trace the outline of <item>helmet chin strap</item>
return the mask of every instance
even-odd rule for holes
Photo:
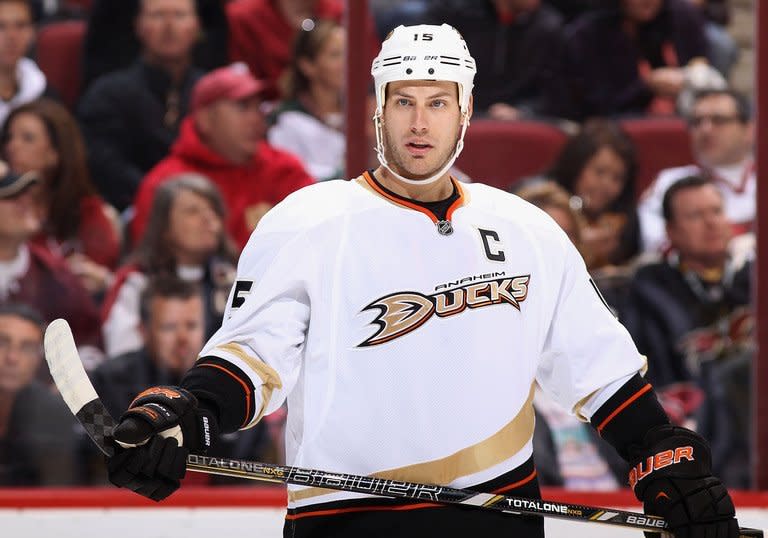
[[[381,115],[378,111],[374,116],[374,120],[377,140],[376,148],[376,152],[379,163],[398,180],[411,185],[428,185],[433,183],[445,174],[452,166],[460,154],[464,146],[464,136],[469,123],[469,119],[466,112],[463,113],[463,122],[461,132],[453,153],[444,166],[437,172],[428,178],[417,180],[406,178],[396,172],[390,167],[385,155],[385,150],[383,140],[383,130],[381,122]]]

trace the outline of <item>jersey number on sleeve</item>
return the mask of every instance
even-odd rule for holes
[[[232,301],[231,308],[236,309],[240,308],[245,302],[247,296],[250,292],[253,285],[253,281],[248,281],[241,280],[241,281],[236,281]]]

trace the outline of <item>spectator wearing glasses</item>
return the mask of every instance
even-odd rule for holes
[[[735,236],[750,231],[755,214],[756,174],[753,155],[754,135],[754,124],[749,104],[745,97],[733,90],[707,90],[695,96],[689,119],[689,131],[695,164],[663,170],[643,194],[638,209],[644,252],[657,252],[666,246],[665,226],[662,211],[662,201],[668,188],[679,179],[693,175],[701,175],[714,183],[722,195],[726,215],[733,225]]]

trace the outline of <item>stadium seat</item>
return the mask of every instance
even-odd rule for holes
[[[456,166],[474,181],[491,185],[505,190],[522,178],[543,172],[553,161],[567,138],[564,132],[551,124],[531,121],[512,121],[476,120],[471,123],[465,137],[465,148],[457,161]]]
[[[87,13],[90,9],[93,3],[93,0],[65,0],[64,5],[67,9],[75,11],[79,11]]]
[[[621,126],[632,140],[636,147],[638,164],[638,173],[636,181],[636,192],[638,196],[653,182],[659,171],[666,168],[691,164],[693,160],[687,126],[684,120],[677,118],[637,118],[620,120]]]
[[[37,44],[37,63],[48,79],[49,83],[58,93],[63,103],[72,110],[80,96],[81,78],[81,67],[83,51],[83,42],[86,26],[86,22],[82,20],[68,20],[47,24],[41,27],[38,33]]]

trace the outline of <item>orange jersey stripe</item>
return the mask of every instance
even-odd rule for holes
[[[623,410],[627,407],[633,402],[645,393],[652,389],[652,385],[647,384],[624,402],[618,407],[607,417],[603,421],[597,428],[597,432],[602,432],[605,426]]]
[[[494,493],[499,494],[512,490],[519,487],[529,482],[534,479],[537,475],[537,471],[534,469],[531,474],[524,478],[516,482],[503,487],[492,492]]]
[[[355,507],[336,509],[323,510],[286,515],[286,520],[294,520],[307,517],[334,515],[345,513],[368,511],[398,511],[419,509],[441,507],[445,505],[433,503],[421,503],[417,504],[396,506],[373,506]]]
[[[221,366],[214,364],[206,363],[198,365],[209,367],[216,368],[224,372],[232,377],[242,386],[245,393],[246,399],[246,415],[245,422],[240,426],[243,427],[249,422],[251,413],[250,406],[250,402],[251,392],[247,384],[241,379],[235,375],[227,369]]]

